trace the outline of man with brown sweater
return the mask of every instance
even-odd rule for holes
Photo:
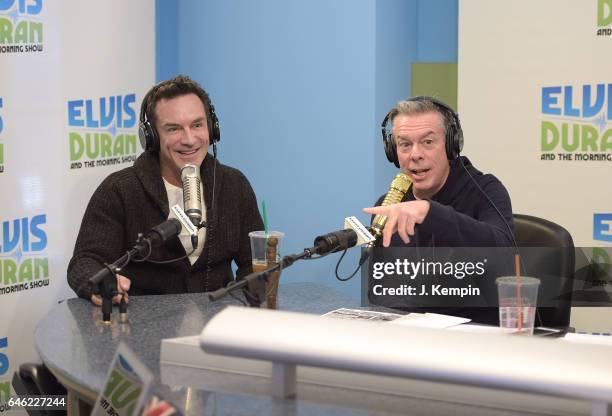
[[[197,248],[192,249],[190,237],[185,231],[153,250],[149,259],[157,261],[186,257],[181,260],[165,264],[146,262],[131,262],[117,276],[119,293],[142,295],[213,291],[233,280],[231,261],[238,265],[237,276],[241,277],[251,272],[251,258],[248,232],[263,229],[263,223],[258,211],[256,197],[247,179],[240,171],[221,164],[207,152],[211,143],[216,151],[216,143],[220,138],[218,121],[208,95],[198,84],[187,77],[179,76],[154,86],[144,97],[140,114],[140,138],[145,150],[132,166],[109,175],[94,193],[85,212],[75,246],[74,253],[68,267],[68,283],[78,295],[100,305],[102,299],[93,293],[87,281],[107,263],[114,261],[134,246],[138,233],[146,232],[174,215],[169,207],[183,202],[181,170],[186,164],[199,165],[203,199],[202,213],[208,227],[200,229]]]

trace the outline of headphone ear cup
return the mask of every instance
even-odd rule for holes
[[[388,113],[383,120],[381,124],[381,131],[383,142],[384,149],[387,159],[397,167],[399,168],[399,161],[397,155],[397,151],[395,142],[392,137],[392,135],[387,132],[387,125],[391,113]]]
[[[215,143],[220,141],[220,133],[219,122],[214,112],[212,112],[211,120],[210,139],[211,143]]]
[[[145,151],[159,151],[159,139],[155,130],[149,121],[143,121],[139,126],[139,130],[138,132],[141,145]]]
[[[459,156],[462,151],[464,143],[464,139],[462,130],[460,127],[455,134],[455,146],[457,157],[459,157]]]
[[[220,124],[217,116],[215,110],[214,106],[211,101],[209,96],[204,93],[203,95],[205,98],[209,109],[209,113],[207,116],[208,120],[209,134],[209,140],[211,144],[216,143],[220,141]]]
[[[463,136],[461,130],[457,128],[455,124],[449,127],[446,138],[446,144],[445,142],[447,157],[450,160],[456,159],[460,154],[462,150],[463,146]]]
[[[399,168],[399,161],[397,155],[397,151],[396,147],[395,142],[392,137],[389,136],[391,135],[385,135],[384,142],[384,148],[387,159],[397,167]]]

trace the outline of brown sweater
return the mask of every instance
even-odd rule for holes
[[[201,255],[193,265],[186,259],[163,265],[132,262],[120,273],[131,279],[130,295],[162,294],[213,291],[232,280],[231,261],[235,261],[238,266],[237,276],[241,277],[251,272],[251,257],[248,233],[254,230],[263,230],[263,223],[257,207],[256,197],[246,177],[236,169],[217,163],[214,208],[212,202],[214,157],[207,155],[201,167],[208,226],[205,244]],[[169,214],[168,199],[161,175],[157,153],[144,152],[132,166],[111,174],[105,179],[94,193],[85,212],[76,242],[73,256],[68,266],[68,282],[77,295],[89,299],[92,294],[87,280],[103,267],[103,262],[113,262],[134,246],[138,233],[144,233],[166,220]],[[152,251],[151,259],[164,260],[185,256],[185,251],[177,236]]]

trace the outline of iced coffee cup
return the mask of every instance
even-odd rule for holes
[[[276,231],[254,231],[249,233],[251,248],[253,273],[263,271],[277,264],[281,261],[280,246],[284,233]],[[270,309],[277,309],[277,299],[278,285],[280,277],[280,270],[269,274],[265,287],[265,299],[262,299],[261,306]]]

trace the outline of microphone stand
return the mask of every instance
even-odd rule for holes
[[[249,283],[253,283],[257,286],[256,294],[262,291],[258,288],[264,287],[263,293],[265,293],[265,285],[271,273],[289,267],[298,260],[310,257],[318,252],[318,247],[306,248],[302,253],[295,255],[289,255],[282,258],[281,262],[274,265],[265,270],[257,272],[253,272],[237,282],[233,282],[224,287],[212,292],[208,293],[208,299],[211,301],[216,301],[237,290],[247,287]]]
[[[196,233],[191,235],[190,239],[191,239],[192,248],[195,250],[197,248],[198,244],[198,233],[201,228],[208,228],[208,225],[206,221],[203,220],[198,223],[193,225],[196,227]]]
[[[356,232],[351,229],[344,229],[316,237],[314,243],[313,247],[304,249],[302,253],[283,257],[281,262],[263,271],[251,273],[238,282],[230,282],[227,286],[212,292],[208,293],[208,300],[215,301],[238,289],[242,289],[251,283],[255,286],[256,298],[261,298],[260,294],[263,292],[265,300],[265,284],[272,273],[292,265],[295,261],[306,258],[311,258],[315,253],[320,255],[315,258],[320,258],[328,254],[347,249],[356,245],[358,238]]]
[[[144,238],[143,234],[139,234],[135,246],[111,264],[104,263],[104,267],[88,280],[92,288],[92,293],[101,295],[102,299],[102,305],[103,323],[111,323],[112,303],[113,297],[117,295],[117,274],[124,267],[137,255],[144,256],[148,247],[150,250],[151,244],[148,238]],[[120,315],[120,322],[127,322],[127,304],[122,296],[119,307]]]

